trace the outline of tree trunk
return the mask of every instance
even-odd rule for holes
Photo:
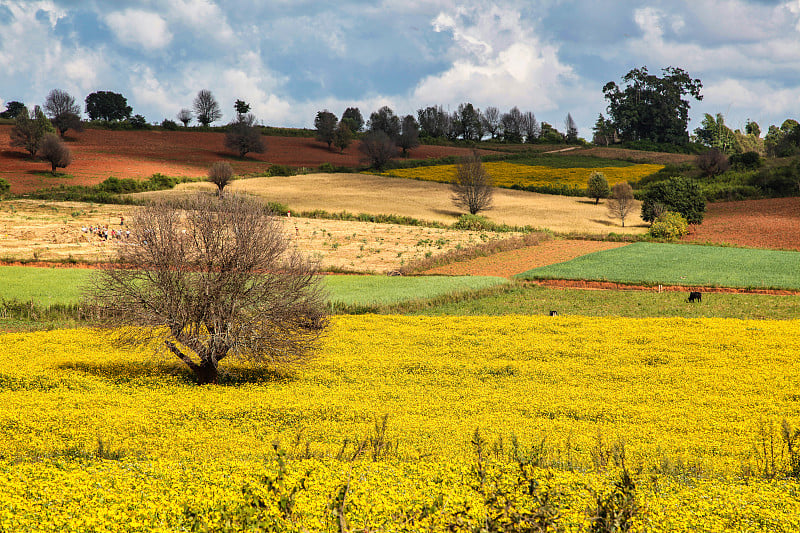
[[[203,361],[202,365],[197,365],[192,369],[199,385],[212,384],[217,384],[218,380],[218,370],[216,365],[209,361]]]

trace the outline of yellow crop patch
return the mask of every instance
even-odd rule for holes
[[[626,464],[635,474],[641,508],[636,528],[649,531],[796,530],[800,527],[800,483],[785,478],[779,433],[758,430],[784,420],[799,422],[800,321],[746,321],[726,319],[641,319],[565,317],[452,317],[336,316],[317,356],[302,368],[264,371],[234,364],[224,367],[230,375],[222,385],[197,387],[177,362],[141,351],[116,349],[90,330],[0,334],[0,531],[175,531],[189,528],[198,515],[207,524],[223,524],[226,512],[247,501],[247,486],[271,503],[266,513],[287,531],[339,531],[331,506],[339,489],[350,483],[347,511],[351,528],[400,532],[412,517],[418,530],[444,531],[457,512],[469,507],[468,517],[483,512],[471,474],[476,457],[470,440],[478,427],[485,439],[490,471],[513,477],[512,444],[515,435],[524,453],[539,453],[538,479],[556,489],[563,522],[573,531],[587,523],[584,511],[593,501],[587,485],[606,493],[617,476],[615,465],[624,446]],[[276,478],[275,444],[289,454],[284,490],[299,486],[291,516],[284,515],[266,481]],[[763,453],[756,445],[771,433],[778,458],[777,479],[764,479]],[[420,512],[441,495],[440,503],[423,521]],[[359,441],[369,442],[358,459],[349,462]],[[375,425],[388,414],[385,434]]]
[[[662,169],[664,165],[640,164],[623,167],[571,168],[555,168],[544,166],[536,166],[503,162],[488,162],[483,164],[496,186],[505,187],[516,185],[523,187],[530,186],[549,186],[585,189],[592,172],[603,172],[610,186],[623,181],[635,181]],[[430,181],[451,183],[456,175],[456,165],[438,165],[392,170],[384,173],[384,175]]]

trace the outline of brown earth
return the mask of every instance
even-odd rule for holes
[[[150,130],[124,131],[89,129],[82,132],[68,131],[67,143],[73,154],[73,162],[68,168],[59,170],[59,176],[51,176],[49,163],[30,159],[23,149],[10,146],[11,125],[0,125],[0,177],[11,183],[11,193],[23,193],[42,188],[62,185],[90,185],[98,183],[110,176],[121,178],[145,178],[157,173],[174,176],[204,177],[210,164],[221,159],[229,161],[238,175],[263,173],[273,164],[314,168],[323,163],[353,167],[359,165],[362,155],[357,140],[341,154],[312,138],[263,136],[267,151],[262,154],[249,154],[241,159],[224,147],[224,133],[214,132]],[[435,158],[450,155],[465,155],[472,152],[467,148],[425,145],[410,150],[410,157],[417,159]]]
[[[800,197],[713,203],[707,205],[707,210],[703,223],[691,229],[690,234],[683,238],[683,242],[693,242],[723,244],[773,249],[800,250]]]
[[[398,269],[409,261],[418,260],[430,254],[444,253],[458,247],[471,247],[491,239],[504,238],[519,235],[486,232],[460,231],[390,224],[281,217],[284,227],[300,251],[319,259],[322,270],[337,269],[364,272],[386,272]],[[133,208],[126,206],[102,205],[73,202],[43,202],[31,200],[0,201],[0,261],[11,263],[18,261],[74,261],[93,262],[110,260],[116,247],[125,243],[125,237],[107,240],[86,228],[99,228],[123,232],[127,229],[122,219],[129,223]]]
[[[634,161],[636,162],[660,164],[677,164],[689,162],[693,162],[696,156],[692,155],[656,152],[610,147],[591,147],[570,152],[570,155],[581,155]]]
[[[586,254],[621,247],[628,243],[581,240],[553,240],[543,242],[535,246],[504,252],[438,267],[425,272],[425,274],[460,275],[473,275],[510,277],[534,268],[564,262]]]

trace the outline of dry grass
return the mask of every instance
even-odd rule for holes
[[[386,224],[298,218],[282,218],[285,227],[300,250],[319,259],[322,268],[370,272],[383,272],[400,269],[407,263],[461,248],[470,248],[490,240],[511,238],[519,235],[459,231]],[[105,241],[99,237],[82,231],[83,226],[107,226],[111,229],[121,230],[120,215],[130,220],[132,207],[97,205],[74,202],[48,202],[24,200],[0,202],[0,259],[7,261],[62,261],[71,259],[87,262],[105,261],[111,259],[115,247],[120,241]]]
[[[287,204],[292,210],[301,211],[323,209],[330,212],[343,211],[358,213],[402,215],[425,220],[453,223],[461,213],[452,205],[450,187],[444,184],[362,174],[309,174],[289,177],[254,178],[235,181],[229,186],[231,191],[238,191],[256,195],[266,200]],[[618,221],[609,217],[604,202],[597,205],[589,198],[548,195],[505,189],[495,189],[493,210],[482,213],[493,221],[514,226],[528,226],[556,231],[598,234],[619,233],[639,234],[647,232],[647,225],[640,219],[630,220],[623,229]],[[190,190],[213,190],[213,185],[205,183],[189,183],[180,185],[175,191],[142,194],[177,194]],[[633,212],[639,213],[638,202]]]

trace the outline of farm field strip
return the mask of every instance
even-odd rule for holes
[[[602,172],[611,186],[622,181],[635,181],[662,169],[663,165],[639,164],[621,167],[562,168],[507,162],[485,162],[484,167],[492,178],[495,186],[503,187],[520,186],[563,186],[568,188],[585,189],[592,172]],[[456,165],[436,165],[386,171],[382,175],[445,183],[451,183],[456,175]]]
[[[363,316],[335,318],[317,356],[304,367],[266,372],[244,366],[224,365],[230,374],[223,385],[198,388],[176,361],[113,347],[88,329],[0,335],[4,364],[0,379],[0,446],[1,528],[16,530],[43,528],[68,531],[117,522],[132,531],[173,530],[185,525],[184,509],[208,498],[217,504],[241,502],[242,486],[257,483],[262,474],[276,475],[273,441],[295,456],[303,456],[306,442],[311,459],[290,461],[290,487],[310,468],[309,490],[296,503],[303,524],[323,531],[328,500],[348,478],[353,482],[353,524],[397,530],[396,516],[444,492],[449,510],[471,500],[468,476],[474,456],[469,442],[477,426],[489,443],[510,442],[512,432],[526,448],[545,441],[544,465],[552,469],[551,482],[563,490],[564,519],[576,529],[591,498],[585,486],[608,487],[614,478],[593,463],[592,456],[624,439],[628,464],[637,474],[644,521],[655,531],[751,530],[754,522],[775,530],[792,530],[800,519],[800,486],[794,481],[752,479],[758,459],[753,453],[761,422],[800,421],[795,378],[800,371],[798,321],[699,319],[639,319],[563,317],[429,317]],[[333,458],[345,440],[372,434],[382,416],[389,415],[386,436],[393,451],[376,462],[344,463]],[[105,456],[97,457],[99,440],[105,445]]]
[[[518,275],[519,279],[567,279],[609,281],[622,283],[655,285],[660,284],[694,287],[711,286],[800,290],[800,252],[733,248],[727,247],[650,243],[639,242],[621,248],[593,253],[562,263],[537,268]]]
[[[460,292],[476,290],[507,283],[505,278],[485,276],[438,276],[408,277],[333,275],[323,276],[323,281],[331,302],[335,304],[356,305],[389,304],[410,300],[440,296]],[[80,301],[81,291],[90,281],[94,273],[88,269],[55,268],[20,266],[0,266],[0,300],[13,300],[47,306],[57,304],[75,304]]]

